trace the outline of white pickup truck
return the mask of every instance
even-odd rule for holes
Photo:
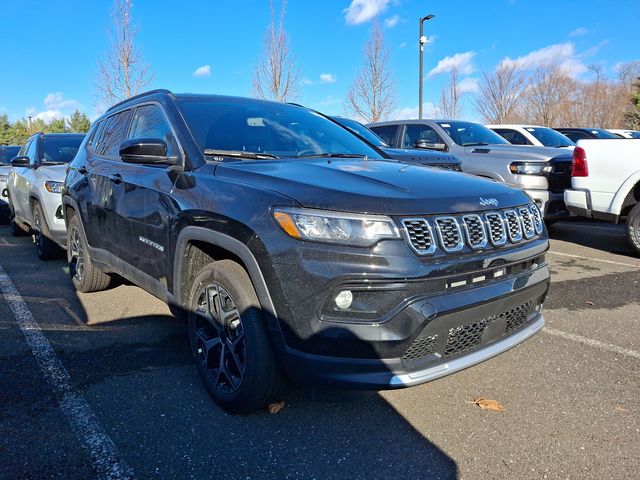
[[[569,211],[575,215],[618,223],[626,221],[628,238],[635,250],[640,254],[640,139],[625,139],[613,140],[586,139],[579,140],[573,154],[572,175],[572,189],[565,190],[565,203]]]

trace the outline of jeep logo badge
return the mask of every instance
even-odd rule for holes
[[[479,197],[479,202],[481,206],[490,206],[497,207],[499,203],[497,199],[495,198],[485,198]]]

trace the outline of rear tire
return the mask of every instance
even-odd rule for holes
[[[632,209],[629,214],[627,218],[627,236],[630,244],[637,254],[640,254],[640,203],[637,203]]]
[[[49,233],[44,214],[40,205],[36,202],[33,208],[33,235],[37,253],[39,258],[42,260],[48,260],[56,258],[60,255],[61,251],[60,247],[47,236]]]
[[[189,315],[188,328],[191,348],[197,368],[205,386],[216,403],[229,412],[237,414],[248,414],[273,402],[280,401],[285,382],[271,345],[267,329],[254,288],[246,271],[238,264],[228,259],[207,264],[196,277],[190,290],[188,305]]]
[[[67,228],[67,256],[71,278],[76,290],[84,293],[98,291],[106,289],[109,285],[111,278],[94,266],[89,255],[86,239],[78,216],[74,214],[69,220]]]

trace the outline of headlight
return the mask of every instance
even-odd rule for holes
[[[62,193],[62,188],[64,184],[63,182],[50,181],[46,181],[44,185],[47,191],[53,193]]]
[[[298,239],[319,242],[340,244],[364,247],[371,246],[383,239],[399,239],[400,235],[394,223],[390,218],[383,216],[363,215],[307,209],[285,208],[278,208],[273,211],[274,219],[287,234]]]
[[[539,175],[546,173],[550,173],[552,170],[552,166],[546,163],[542,162],[514,162],[509,165],[509,169],[511,173],[516,174]]]

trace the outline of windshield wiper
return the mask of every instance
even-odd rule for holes
[[[348,153],[332,153],[325,152],[319,153],[300,155],[296,156],[296,158],[321,157],[324,158],[367,158],[367,156],[362,154]]]
[[[463,143],[462,146],[486,146],[490,144],[486,142],[474,142],[472,143]]]
[[[204,155],[209,156],[218,156],[239,158],[246,159],[275,159],[280,158],[275,155],[269,153],[261,152],[256,152],[237,150],[226,150],[208,149],[204,149]]]

